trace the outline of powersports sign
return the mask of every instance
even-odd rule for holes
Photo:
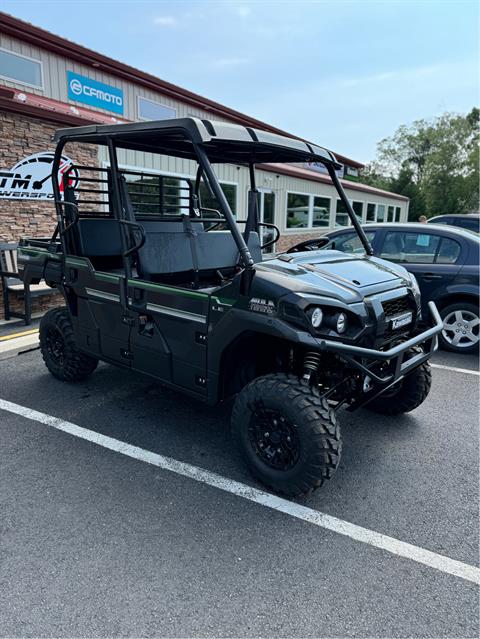
[[[0,199],[23,200],[54,200],[51,175],[54,154],[50,152],[43,152],[28,156],[20,161],[8,171],[0,169]],[[78,170],[72,167],[74,162],[66,156],[62,156],[59,172],[59,183],[60,191],[63,192],[64,186],[64,175],[69,168],[69,184],[75,187],[78,176]]]

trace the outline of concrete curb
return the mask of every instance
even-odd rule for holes
[[[39,347],[39,337],[38,332],[23,336],[13,337],[4,341],[0,341],[0,360],[11,358],[23,352],[40,348]]]

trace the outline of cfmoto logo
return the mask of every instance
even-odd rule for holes
[[[81,95],[83,90],[82,84],[81,84],[79,80],[78,80],[74,78],[70,81],[70,87],[72,92],[76,95]]]

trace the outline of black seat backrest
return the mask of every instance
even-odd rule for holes
[[[192,271],[197,270],[201,272],[233,269],[238,263],[238,250],[230,231],[216,231],[206,232],[201,223],[192,223],[194,237],[187,233],[182,222],[140,222],[144,228],[146,237],[144,245],[138,250],[138,268],[140,276],[149,279],[154,279],[159,276]],[[251,231],[248,243],[254,262],[260,262],[262,257],[258,233]]]
[[[75,230],[75,247],[74,254],[80,256],[89,258],[94,268],[100,270],[120,269],[123,265],[123,260],[122,256],[123,250],[121,231],[120,223],[116,220],[111,218],[83,218],[73,227]]]

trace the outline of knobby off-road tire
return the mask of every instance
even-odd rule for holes
[[[422,404],[429,394],[431,388],[432,378],[431,369],[429,363],[425,362],[407,375],[383,394],[377,397],[367,404],[365,408],[374,412],[385,415],[395,415],[410,412]],[[419,349],[410,349],[409,354],[419,353]]]
[[[231,419],[233,435],[252,474],[264,484],[276,492],[292,497],[310,493],[332,477],[339,464],[342,446],[339,426],[334,413],[316,389],[294,376],[283,374],[272,374],[252,380],[239,394],[234,404]]]
[[[49,310],[42,318],[39,332],[41,353],[46,366],[53,376],[60,380],[70,382],[83,380],[93,372],[98,364],[98,360],[79,351],[76,346],[71,323],[66,307]]]

